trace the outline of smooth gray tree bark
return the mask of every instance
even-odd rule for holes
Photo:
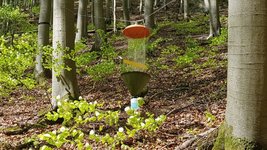
[[[113,32],[116,33],[117,31],[117,16],[116,15],[117,1],[115,0],[112,1],[113,15]]]
[[[130,21],[129,23],[130,18],[129,7],[128,8],[129,3],[128,5],[129,1],[130,0],[124,0],[122,1],[123,5],[123,11],[124,21],[126,26],[130,25]]]
[[[140,0],[139,5],[139,11],[141,15],[143,11],[143,0]]]
[[[145,24],[147,27],[152,28],[155,26],[154,16],[155,15],[151,13],[153,13],[154,0],[145,0],[145,15],[144,13],[145,19]]]
[[[229,0],[229,20],[228,27],[229,25],[228,48],[228,66],[227,97],[226,120],[227,125],[230,127],[231,135],[235,138],[240,138],[249,142],[259,143],[262,147],[262,149],[267,149],[267,81],[267,47],[266,43],[267,39],[267,0]],[[230,144],[226,142],[225,149],[231,149]],[[244,147],[245,150],[247,145],[239,145],[240,147]]]
[[[79,0],[78,16],[77,17],[77,31],[75,41],[77,42],[87,37],[87,12],[88,0]]]
[[[104,14],[103,7],[103,0],[94,0],[94,21],[96,30],[98,31],[101,30],[105,32],[106,31],[106,27]],[[96,32],[95,37],[95,43],[92,48],[92,49],[96,51],[100,50],[102,41],[103,40],[101,36],[98,32]]]
[[[106,11],[105,9],[106,13],[106,17],[104,18],[106,18],[106,22],[107,24],[111,24],[112,20],[111,22],[112,18],[111,20],[112,16],[111,9],[111,3],[112,5],[111,0],[106,0]]]
[[[183,10],[184,14],[184,19],[187,20],[188,18],[188,0],[183,0],[183,6],[184,12]]]
[[[94,24],[95,24],[94,21],[94,0],[90,0],[90,4],[91,14],[91,23]]]
[[[45,58],[43,58],[43,46],[45,46],[49,45],[49,33],[51,8],[51,0],[40,0],[40,13],[39,17],[38,34],[38,52],[36,56],[35,75],[36,78],[39,83],[43,82],[48,73],[45,72],[50,72],[43,67],[43,63],[41,62],[45,61]]]
[[[76,66],[74,61],[66,57],[74,48],[75,33],[74,20],[74,0],[54,0],[54,6],[53,11],[54,9],[53,30],[53,57],[52,80],[52,103],[53,109],[57,107],[57,103],[56,98],[58,95],[61,98],[73,99],[77,99],[79,95],[79,91],[76,76]]]
[[[218,0],[208,0],[209,4],[209,8],[210,20],[210,32],[208,38],[215,36],[219,36],[220,34],[220,30],[221,26],[219,16],[219,9]]]

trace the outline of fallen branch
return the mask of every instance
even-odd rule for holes
[[[214,131],[218,129],[219,128],[212,128],[204,132],[199,134],[188,140],[183,143],[175,148],[175,150],[183,150],[187,148],[193,144],[196,140],[200,138],[205,137]]]

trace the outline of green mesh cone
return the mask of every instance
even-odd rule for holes
[[[150,77],[150,75],[146,73],[137,71],[134,71],[130,72],[126,72],[121,75],[125,84],[127,87],[130,93],[133,97],[137,97],[141,95],[144,91],[146,86],[149,81]]]

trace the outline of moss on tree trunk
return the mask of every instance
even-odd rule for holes
[[[232,127],[227,125],[225,122],[224,124],[222,124],[219,130],[218,136],[214,145],[213,150],[259,150],[263,149],[259,146],[261,145],[254,141],[252,141],[246,140],[248,139],[234,137],[232,134]]]

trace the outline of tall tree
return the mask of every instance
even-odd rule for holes
[[[129,7],[128,8],[129,4],[128,5],[129,1],[130,0],[123,0],[122,4],[123,2],[123,14],[125,22],[126,27],[127,26],[130,25],[130,21],[129,23],[130,18]]]
[[[149,28],[153,28],[155,25],[154,18],[154,14],[151,13],[153,13],[154,1],[155,0],[145,0],[145,25],[149,27]]]
[[[117,32],[117,28],[116,23],[117,25],[116,13],[116,9],[117,5],[115,4],[117,4],[116,0],[111,1],[113,2],[113,32],[116,33]]]
[[[112,16],[111,13],[112,15],[111,10],[111,3],[112,5],[111,0],[106,0],[106,11],[105,9],[106,13],[106,22],[107,24],[111,24],[111,18]]]
[[[51,0],[40,0],[40,13],[39,17],[38,34],[38,52],[36,58],[35,72],[35,76],[37,80],[39,83],[43,81],[45,76],[48,76],[48,70],[44,69],[43,65],[42,60],[45,60],[45,58],[43,58],[43,46],[45,46],[49,45],[49,33],[51,8]]]
[[[221,26],[219,16],[219,9],[218,0],[208,0],[209,4],[209,8],[210,20],[210,33],[208,37],[209,38],[214,36],[218,36],[220,34],[220,30]]]
[[[143,0],[140,0],[139,7],[139,11],[141,15],[143,11]]]
[[[184,19],[187,20],[188,18],[188,0],[183,0],[184,12]]]
[[[94,22],[96,30],[97,31],[95,37],[95,43],[92,48],[92,49],[98,51],[96,50],[100,50],[101,45],[102,41],[102,38],[100,34],[99,33],[100,30],[105,32],[106,31],[106,27],[104,15],[103,6],[103,0],[94,0]]]
[[[82,38],[86,38],[87,34],[87,12],[88,0],[79,0],[78,16],[77,17],[77,31],[75,40],[76,42],[82,40]]]
[[[228,70],[227,93],[226,123],[221,130],[219,137],[215,146],[220,149],[224,146],[224,149],[241,150],[248,149],[267,149],[267,91],[267,49],[266,45],[267,37],[267,0],[229,0],[229,21],[228,25],[229,29],[228,42]],[[224,139],[225,144],[220,143],[221,139]],[[260,148],[259,145],[263,146]]]
[[[58,96],[71,99],[78,98],[79,94],[79,91],[76,76],[76,66],[74,61],[65,56],[71,53],[74,48],[75,29],[74,24],[74,0],[54,0],[54,6],[53,30],[53,62],[54,62],[52,70],[52,105],[55,109],[57,105],[56,98]]]

